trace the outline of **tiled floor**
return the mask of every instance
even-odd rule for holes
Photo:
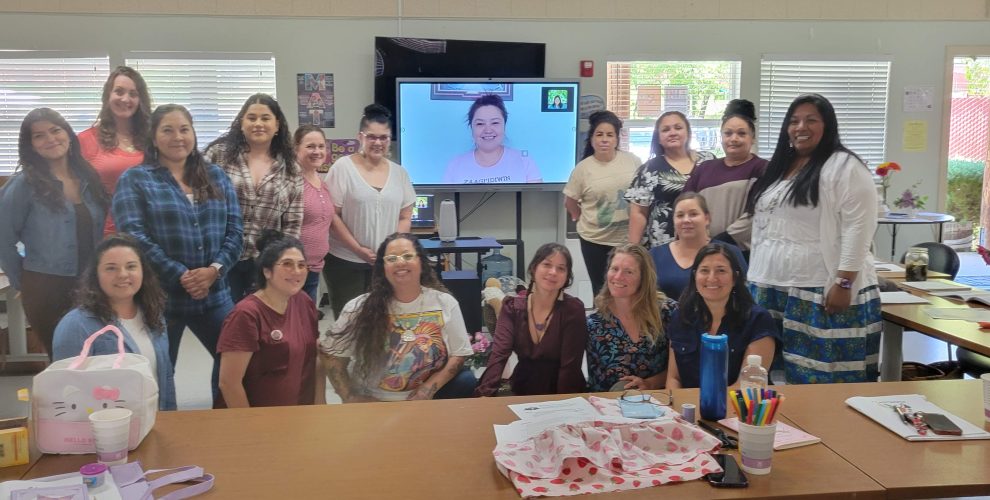
[[[193,409],[208,408],[210,404],[209,379],[211,359],[206,351],[194,336],[187,330],[181,343],[179,359],[176,369],[177,398],[180,409]],[[947,359],[947,343],[913,332],[905,332],[903,346],[904,360],[927,363]],[[16,389],[31,386],[31,376],[7,376],[0,378],[0,418],[27,414],[29,404],[16,401]],[[960,253],[961,262],[960,277],[976,277],[981,280],[990,280],[990,269],[976,253]],[[331,324],[329,307],[325,307],[327,318],[320,322],[320,330],[325,331]],[[328,385],[328,403],[339,403],[339,399]]]

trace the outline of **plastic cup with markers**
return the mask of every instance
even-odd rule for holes
[[[741,467],[747,473],[758,475],[770,474],[776,428],[775,417],[785,397],[770,389],[748,389],[729,391],[729,400],[739,419],[738,439]]]

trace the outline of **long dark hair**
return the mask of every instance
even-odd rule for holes
[[[277,101],[270,95],[262,93],[257,93],[248,98],[232,122],[229,130],[207,145],[207,151],[219,144],[222,154],[221,163],[230,163],[248,148],[248,144],[242,129],[242,122],[250,106],[256,104],[267,106],[278,122],[278,128],[270,144],[268,153],[274,159],[280,159],[285,162],[288,175],[297,175],[297,170],[294,166],[295,155],[293,149],[291,133],[287,120]]]
[[[79,179],[86,182],[97,204],[104,210],[108,208],[110,200],[96,171],[82,155],[79,140],[69,123],[57,112],[49,108],[36,108],[27,114],[21,124],[18,142],[19,159],[17,169],[22,171],[26,182],[34,191],[38,201],[56,211],[66,211],[66,200],[62,185],[51,171],[49,163],[33,148],[31,127],[37,122],[48,121],[66,132],[70,141],[67,154],[69,170]]]
[[[581,159],[587,158],[594,154],[594,148],[592,144],[594,134],[598,126],[604,123],[610,124],[614,127],[617,141],[616,146],[617,151],[620,140],[622,126],[622,122],[620,118],[612,112],[607,110],[593,112],[589,117],[589,130],[583,154]]]
[[[733,274],[733,287],[726,308],[726,313],[721,324],[722,329],[732,330],[741,329],[745,324],[755,302],[746,285],[746,277],[739,262],[723,243],[710,243],[699,250],[692,266],[688,285],[682,293],[679,303],[680,320],[684,325],[701,327],[706,331],[710,328],[713,320],[712,314],[704,300],[698,292],[696,280],[697,270],[704,258],[711,255],[718,254],[722,255],[729,261]]]
[[[564,284],[561,288],[561,292],[572,285],[574,280],[573,269],[573,259],[569,251],[566,246],[556,243],[546,243],[537,249],[527,268],[527,273],[529,278],[529,282],[527,288],[528,293],[533,293],[535,274],[536,270],[540,263],[555,253],[561,254],[565,259],[567,271],[567,278]]]
[[[176,104],[164,104],[156,108],[151,116],[151,131],[146,150],[146,163],[153,165],[162,166],[159,160],[158,150],[153,141],[161,122],[164,116],[172,112],[179,112],[183,114],[193,128],[194,142],[193,148],[186,160],[183,173],[182,181],[190,187],[197,202],[203,202],[209,199],[224,199],[222,191],[212,183],[207,170],[207,162],[196,146],[198,142],[195,138],[195,131],[191,114],[184,106]]]
[[[790,141],[788,128],[796,108],[804,104],[811,104],[816,107],[823,120],[824,128],[822,138],[811,154],[807,164],[796,174],[786,200],[794,206],[806,206],[817,207],[819,199],[819,186],[821,170],[826,161],[837,151],[845,152],[859,159],[857,155],[845,147],[840,140],[837,117],[834,108],[825,97],[813,93],[800,95],[791,103],[782,122],[775,150],[765,169],[765,173],[756,180],[747,197],[746,209],[747,213],[754,213],[756,204],[760,197],[771,185],[784,178],[797,156],[796,151]]]
[[[378,247],[368,294],[358,310],[354,313],[350,322],[337,334],[330,334],[347,340],[352,345],[355,360],[354,371],[356,378],[363,379],[373,375],[385,363],[387,339],[393,328],[392,319],[389,314],[391,302],[394,298],[394,289],[385,277],[384,264],[385,250],[389,243],[398,239],[404,239],[411,242],[419,259],[421,268],[420,284],[425,287],[435,289],[443,292],[447,291],[436,275],[425,251],[415,235],[408,233],[392,233]]]
[[[150,130],[149,119],[151,112],[151,99],[146,82],[139,72],[127,66],[118,66],[108,77],[103,87],[102,96],[102,107],[99,114],[98,129],[100,146],[106,150],[111,150],[118,145],[116,134],[116,122],[109,105],[109,100],[113,90],[115,81],[118,76],[125,76],[133,81],[138,95],[138,106],[130,119],[133,144],[136,148],[145,148],[148,142]]]
[[[687,134],[684,146],[685,153],[690,157],[692,150],[690,149],[691,131],[691,127],[690,122],[685,114],[679,111],[674,110],[662,113],[658,118],[655,124],[651,140],[651,145],[650,158],[664,155],[665,151],[660,141],[660,128],[662,120],[669,116],[677,116],[684,122]]]
[[[142,313],[146,325],[152,330],[163,330],[166,295],[161,287],[157,276],[136,239],[129,235],[120,233],[115,233],[108,236],[95,247],[91,261],[85,270],[76,293],[76,305],[94,314],[102,323],[111,323],[117,317],[99,283],[98,267],[102,257],[108,250],[119,247],[131,248],[138,257],[142,272],[142,285],[134,297],[134,301]]]

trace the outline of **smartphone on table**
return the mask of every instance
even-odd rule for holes
[[[722,454],[714,454],[713,457],[723,470],[723,473],[712,473],[705,476],[708,481],[712,486],[719,487],[742,488],[748,486],[748,479],[739,467],[735,459],[732,455]]]
[[[946,416],[942,414],[928,413],[923,413],[923,419],[926,425],[937,435],[946,435],[959,436],[962,434],[962,430]]]

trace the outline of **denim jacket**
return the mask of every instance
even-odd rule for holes
[[[15,289],[21,290],[21,270],[26,270],[60,276],[74,277],[79,275],[86,263],[79,264],[76,230],[76,213],[71,203],[66,201],[63,210],[57,211],[42,202],[22,174],[12,176],[0,192],[0,265]],[[106,210],[97,203],[93,189],[85,179],[80,179],[80,195],[92,218],[92,227],[94,242],[101,241]],[[25,256],[19,255],[16,246],[19,241],[24,244]]]
[[[53,361],[78,356],[86,339],[92,334],[107,325],[91,312],[77,307],[65,315],[58,324],[55,330],[53,344]],[[154,347],[159,389],[159,410],[173,410],[177,408],[174,378],[174,371],[169,354],[169,343],[164,326],[159,330],[150,330],[149,334]],[[105,355],[118,353],[116,335],[104,334],[94,341],[89,355]],[[113,325],[120,329],[124,337],[125,351],[135,354],[138,350],[134,339],[118,319],[114,319]]]

